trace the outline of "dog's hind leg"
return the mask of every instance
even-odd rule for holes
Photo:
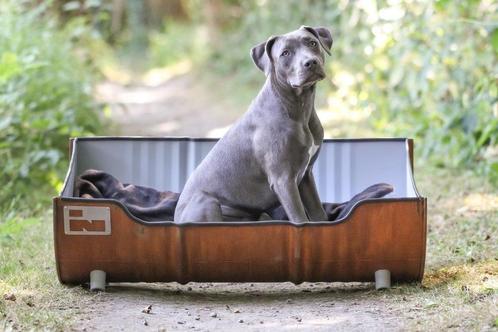
[[[198,192],[192,196],[181,214],[180,218],[177,222],[202,222],[219,221],[223,221],[221,205],[218,199],[204,192]]]

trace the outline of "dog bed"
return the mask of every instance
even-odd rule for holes
[[[94,137],[90,138],[75,138],[70,141],[71,160],[61,195],[54,198],[54,243],[58,277],[62,283],[75,284],[88,282],[92,270],[103,270],[109,282],[255,282],[290,281],[296,283],[307,281],[373,281],[375,270],[389,270],[394,281],[420,281],[423,275],[426,245],[426,199],[417,192],[413,176],[413,141],[405,138],[383,139],[325,140],[313,170],[320,198],[328,202],[344,202],[371,185],[377,183],[390,183],[395,190],[384,198],[370,198],[358,201],[340,218],[334,221],[296,223],[280,220],[256,221],[229,221],[175,224],[171,221],[146,221],[137,217],[120,200],[109,198],[82,198],[75,195],[76,181],[87,169],[97,169],[115,176],[125,182],[165,191],[180,192],[188,176],[217,141],[213,139],[122,137]]]

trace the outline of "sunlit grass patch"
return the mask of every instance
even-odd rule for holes
[[[418,164],[416,159],[415,173],[420,193],[428,198],[428,230],[427,267],[431,269],[489,260],[498,259],[498,208],[494,207],[494,198],[497,194],[496,189],[485,178],[476,176],[471,171],[462,169],[441,169],[426,165],[417,169]]]
[[[481,330],[491,328],[494,324],[494,320],[498,315],[498,261],[492,260],[478,263],[457,265],[438,269],[426,274],[421,286],[407,291],[413,306],[420,309],[423,314],[410,325],[415,329],[428,330],[435,329],[439,330],[454,328],[468,330]]]
[[[489,329],[493,326],[498,315],[498,209],[494,204],[496,189],[485,178],[477,177],[470,171],[462,169],[442,169],[427,165],[420,166],[420,162],[415,161],[415,172],[420,193],[428,198],[428,233],[426,271],[422,284],[417,286],[402,286],[402,291],[410,303],[403,306],[409,311],[418,312],[407,326],[417,330],[439,330],[444,329],[477,330]]]
[[[383,292],[375,292],[371,294],[386,306],[387,310],[399,317],[398,325],[402,330],[413,331],[441,331],[451,329],[476,331],[489,330],[494,326],[496,317],[498,317],[498,260],[489,260],[476,263],[469,263],[432,269],[426,272],[422,283],[404,284],[397,284],[392,288]]]
[[[476,295],[483,294],[490,294],[498,292],[498,260],[490,260],[488,261],[481,262],[474,264],[464,264],[440,268],[427,274],[424,278],[422,286],[429,289],[446,285],[451,285],[458,288],[460,285],[461,290],[468,294],[472,294]]]
[[[474,211],[498,211],[498,193],[494,194],[471,193],[465,197],[464,201],[465,205],[464,207]]]

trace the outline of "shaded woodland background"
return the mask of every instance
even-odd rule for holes
[[[248,103],[263,79],[247,55],[251,47],[271,35],[289,31],[303,24],[331,27],[335,41],[327,67],[329,78],[321,87],[318,103],[324,111],[352,113],[376,135],[416,137],[419,157],[440,167],[459,167],[470,168],[493,183],[498,184],[498,80],[498,4],[491,0],[446,1],[358,1],[336,0],[281,1],[201,0],[140,1],[134,0],[24,1],[2,0],[0,27],[0,157],[2,165],[0,196],[3,208],[11,208],[35,192],[34,188],[58,189],[66,164],[67,137],[105,133],[105,105],[95,102],[92,89],[97,81],[112,80],[126,85],[143,83],[142,74],[153,69],[187,63],[192,70],[205,76],[220,77],[237,85],[236,91],[226,91],[226,97]],[[355,132],[341,132],[331,129],[328,136],[362,135]]]

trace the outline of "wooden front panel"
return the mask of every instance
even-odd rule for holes
[[[56,260],[60,281],[66,283],[80,283],[88,281],[90,270],[100,269],[107,272],[109,281],[179,282],[200,281],[256,282],[261,281],[291,281],[297,283],[304,281],[373,281],[375,269],[389,269],[394,280],[403,281],[420,280],[423,274],[426,243],[426,199],[420,199],[367,202],[360,204],[345,222],[316,225],[311,223],[298,227],[289,223],[275,224],[254,223],[250,224],[194,225],[152,225],[138,223],[127,214],[119,204],[94,200],[68,200],[54,198],[54,227]],[[64,231],[63,211],[64,205],[108,207],[111,213],[111,235],[66,235]]]

